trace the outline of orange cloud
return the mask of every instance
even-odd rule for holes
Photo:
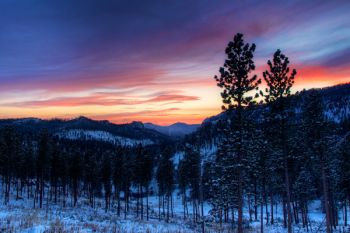
[[[173,92],[164,92],[154,97],[146,99],[140,97],[126,98],[128,97],[118,98],[114,96],[118,93],[106,93],[100,92],[89,96],[79,97],[62,97],[43,100],[38,100],[18,102],[14,102],[10,103],[2,104],[2,106],[19,107],[33,108],[50,107],[71,107],[89,105],[111,106],[120,105],[135,105],[147,103],[160,103],[164,104],[177,103],[182,103],[186,101],[195,101],[201,99],[196,96],[191,96],[179,94],[173,94]]]

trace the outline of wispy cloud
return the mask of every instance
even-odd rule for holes
[[[201,99],[196,96],[191,96],[179,94],[175,94],[172,92],[162,92],[157,95],[150,98],[132,97],[134,98],[119,97],[109,92],[106,93],[100,92],[99,93],[81,97],[62,97],[40,100],[36,100],[16,102],[10,102],[2,104],[0,106],[21,107],[30,108],[53,107],[69,107],[89,105],[109,106],[128,105],[137,105],[149,103],[161,103],[162,105],[166,104],[181,103],[188,101],[195,101]]]

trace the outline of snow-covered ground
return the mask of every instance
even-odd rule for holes
[[[19,201],[13,201],[7,206],[0,206],[0,232],[8,233],[10,232],[33,233],[56,232],[117,232],[124,233],[151,232],[160,233],[164,232],[175,233],[186,232],[194,232],[190,227],[173,221],[169,223],[153,218],[148,221],[138,219],[133,211],[124,218],[123,212],[119,218],[115,211],[111,211],[105,212],[103,207],[104,205],[101,199],[98,203],[99,208],[94,209],[88,206],[80,206],[76,208],[70,207],[65,208],[56,206],[50,206],[50,208],[36,209],[31,208],[32,203],[21,200]]]
[[[187,233],[202,232],[201,224],[192,222],[191,217],[186,220],[183,219],[183,210],[181,198],[174,192],[174,216],[168,224],[164,219],[159,221],[157,216],[158,210],[158,198],[154,196],[149,198],[150,210],[150,218],[147,222],[146,218],[143,220],[136,216],[135,205],[135,201],[132,202],[129,214],[125,218],[123,211],[118,218],[115,207],[105,213],[103,199],[97,200],[97,204],[95,209],[88,206],[86,200],[80,198],[77,208],[70,207],[70,203],[68,201],[68,207],[64,208],[51,203],[49,208],[43,207],[43,209],[32,209],[33,204],[32,200],[28,201],[26,199],[16,200],[12,200],[8,206],[0,204],[0,232],[8,233],[13,232],[27,233],[82,232],[102,232],[139,233],[143,232],[156,233]],[[324,214],[321,213],[320,206],[320,201],[315,201],[310,204],[310,226],[309,232],[318,233],[325,232],[324,227]],[[283,233],[287,232],[282,223],[282,211],[279,206],[276,217],[277,222],[273,225],[264,225],[264,232],[271,233]],[[232,232],[232,224],[224,224],[220,226],[219,222],[206,221],[204,226],[207,233],[222,232]],[[260,232],[260,221],[253,222],[246,226],[245,232]],[[303,233],[307,231],[299,225],[294,225],[293,230],[294,233]],[[340,226],[334,233],[350,232],[350,228]],[[204,207],[205,216],[209,214],[211,208],[209,204],[205,204]],[[248,211],[245,209],[245,218],[248,219]],[[193,209],[189,206],[189,213]]]
[[[124,146],[135,146],[140,144],[145,145],[149,145],[154,144],[152,143],[154,142],[149,139],[140,140],[132,139],[124,137],[117,136],[105,131],[95,130],[85,130],[75,129],[72,129],[68,130],[64,130],[56,134],[58,137],[73,140],[95,140],[107,142]]]

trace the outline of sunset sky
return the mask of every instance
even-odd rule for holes
[[[106,119],[116,123],[124,123],[136,120],[156,123],[164,125],[176,122],[199,123],[204,119],[221,111],[220,89],[216,85],[212,76],[216,75],[225,58],[224,50],[228,42],[238,32],[244,33],[246,42],[257,44],[255,56],[257,69],[255,73],[262,77],[261,73],[266,67],[266,62],[278,48],[290,58],[291,66],[298,71],[294,91],[305,88],[322,87],[350,81],[350,1],[307,1],[303,0],[295,1],[173,0],[158,0],[154,1],[136,0],[121,1],[93,0],[17,0],[0,0],[0,118],[38,117],[43,118],[72,118],[82,115],[95,119]]]

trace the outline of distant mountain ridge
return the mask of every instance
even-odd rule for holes
[[[180,122],[166,126],[162,126],[151,123],[145,123],[144,126],[149,129],[152,129],[171,137],[181,137],[194,132],[200,127],[200,124],[188,124]]]
[[[157,144],[171,140],[173,140],[170,137],[152,129],[145,128],[141,122],[134,122],[127,124],[114,124],[106,120],[102,121],[93,120],[86,117],[79,117],[71,120],[54,119],[48,120],[44,120],[36,118],[8,119],[4,119],[0,120],[0,127],[10,126],[16,128],[17,131],[25,135],[31,135],[36,136],[44,129],[49,131],[52,135],[67,139],[76,140],[97,140],[106,142],[117,143],[125,145],[134,145],[139,143],[144,144]]]
[[[200,125],[191,125],[184,123],[176,123],[169,126],[161,126],[150,123],[144,123],[135,121],[127,124],[115,124],[105,120],[100,121],[91,119],[83,116],[69,120],[57,119],[44,120],[37,118],[2,119],[0,119],[0,127],[10,126],[16,128],[17,131],[25,135],[37,135],[44,129],[49,131],[53,135],[63,139],[76,140],[94,140],[131,146],[135,146],[137,144],[149,145],[154,144],[158,144],[180,138],[195,131]]]

